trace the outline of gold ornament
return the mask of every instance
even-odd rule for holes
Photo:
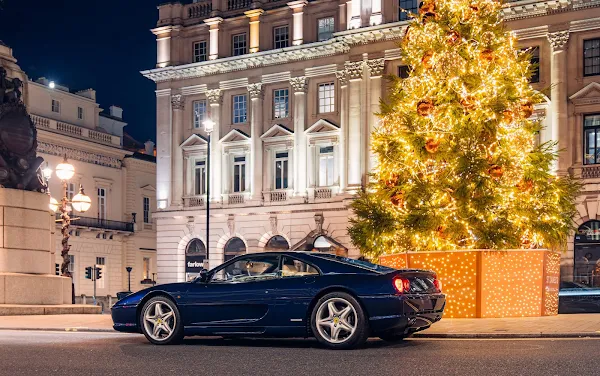
[[[507,124],[509,124],[513,122],[514,118],[514,114],[512,111],[508,110],[504,110],[502,113],[503,122]]]
[[[432,61],[434,54],[435,53],[431,50],[425,52],[422,58],[422,63],[425,69],[431,69],[432,67]]]
[[[399,178],[398,174],[392,174],[392,175],[389,179],[384,182],[385,186],[391,189],[391,188],[395,188],[397,186]]]
[[[504,172],[502,167],[497,165],[492,165],[488,171],[488,173],[494,178],[500,178],[502,177]]]
[[[390,199],[391,203],[396,206],[399,207],[403,207],[404,203],[404,193],[402,190],[401,192],[394,194]]]
[[[528,118],[532,116],[533,114],[534,107],[531,101],[526,101],[521,104],[520,109],[521,116],[524,118]]]
[[[453,30],[452,30],[448,32],[447,37],[447,41],[450,45],[454,45],[455,44],[459,41],[460,37],[459,33]]]
[[[440,144],[440,140],[433,138],[429,138],[426,140],[425,147],[426,151],[432,154],[437,152]]]
[[[420,116],[424,116],[422,117],[428,116],[433,112],[434,106],[432,101],[427,99],[428,100],[421,100],[417,105],[417,112]]]
[[[480,56],[481,59],[489,62],[493,61],[495,58],[495,56],[493,50],[489,49],[485,49],[481,51]]]
[[[525,179],[517,184],[517,188],[524,192],[530,192],[533,188],[533,181],[530,179]]]

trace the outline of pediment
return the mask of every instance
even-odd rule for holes
[[[336,132],[339,131],[340,128],[332,123],[326,120],[322,119],[320,119],[305,131],[306,134],[316,134]]]
[[[261,139],[269,139],[287,137],[293,136],[294,132],[286,127],[282,126],[284,125],[275,124],[261,136]]]
[[[201,146],[205,146],[207,143],[207,139],[206,139],[202,136],[197,134],[193,134],[185,140],[180,146],[183,148],[196,147]]]
[[[571,96],[570,95],[570,100],[575,104],[593,104],[600,103],[600,84],[596,82],[592,82]]]
[[[153,186],[149,184],[144,186],[143,186],[139,189],[147,191],[156,192],[156,188]]]
[[[221,142],[226,143],[242,142],[246,141],[250,141],[250,136],[238,129],[233,129],[221,139]]]

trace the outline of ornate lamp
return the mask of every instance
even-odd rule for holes
[[[62,181],[66,181],[71,179],[74,176],[75,172],[74,166],[69,163],[65,157],[64,161],[57,166],[56,169],[56,174],[58,178]]]
[[[87,211],[91,206],[91,200],[89,196],[85,195],[82,184],[80,186],[78,194],[73,197],[71,201],[73,208],[77,211],[83,213]]]

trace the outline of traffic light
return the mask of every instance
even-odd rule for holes
[[[56,263],[55,266],[55,272],[57,276],[60,275],[60,264]]]
[[[102,269],[100,268],[95,268],[95,279],[98,280],[102,278]]]
[[[88,279],[92,279],[92,267],[86,267],[85,270],[86,270],[86,274],[85,278]]]

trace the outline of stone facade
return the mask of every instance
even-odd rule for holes
[[[403,65],[398,44],[408,26],[398,0],[282,1],[256,2],[244,1],[202,0],[189,4],[173,2],[159,6],[159,20],[153,32],[157,38],[157,68],[141,73],[157,83],[157,197],[158,269],[160,282],[182,281],[186,276],[186,247],[195,239],[206,245],[206,196],[203,190],[209,140],[201,124],[207,117],[216,123],[210,142],[211,170],[211,216],[209,250],[210,267],[224,262],[232,239],[239,238],[246,247],[233,247],[229,251],[254,252],[269,249],[268,240],[279,234],[292,249],[319,248],[323,239],[336,249],[355,257],[359,255],[346,234],[350,213],[346,206],[356,190],[362,188],[376,162],[369,150],[370,132],[377,126],[379,98],[385,95],[388,83],[382,76],[401,74]],[[567,0],[561,3],[542,1],[508,3],[504,10],[507,26],[515,32],[522,47],[531,49],[539,58],[539,79],[532,85],[548,94],[548,101],[536,107],[535,115],[546,125],[539,141],[558,140],[561,153],[556,168],[558,174],[570,173],[584,178],[585,192],[580,198],[578,224],[597,217],[600,168],[584,161],[583,117],[600,112],[600,72],[583,64],[597,64],[589,57],[597,53],[588,41],[600,38],[600,2]],[[571,238],[568,251],[563,254],[563,279],[573,276],[574,243]]]

